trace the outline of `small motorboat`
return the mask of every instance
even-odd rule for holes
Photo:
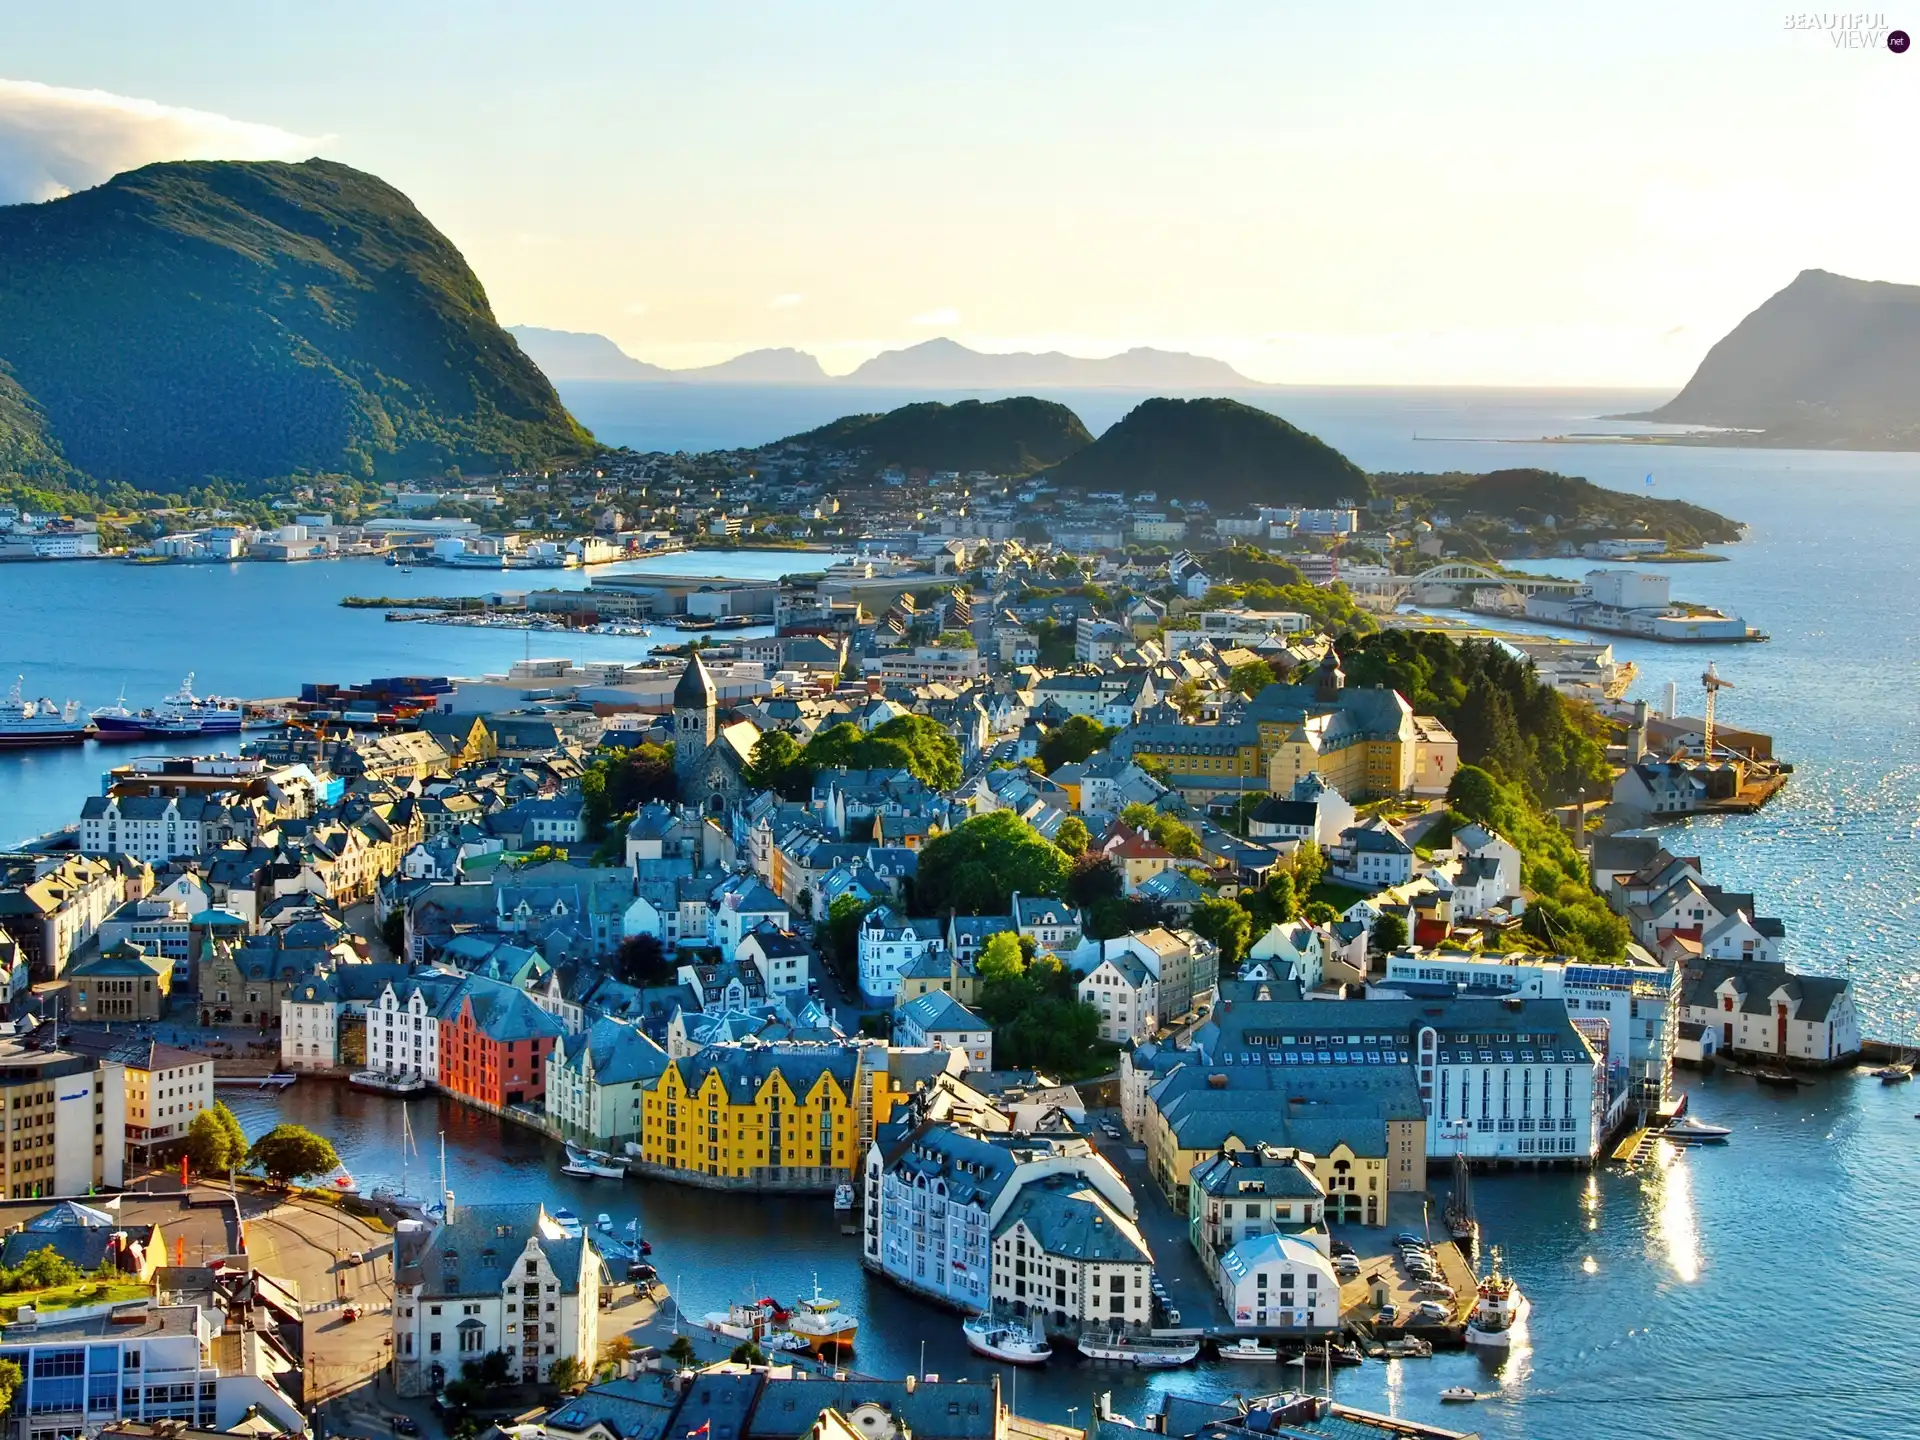
[[[1221,1360],[1262,1362],[1275,1362],[1279,1354],[1275,1347],[1263,1344],[1253,1337],[1244,1337],[1229,1344],[1222,1344],[1217,1351]]]
[[[1444,1402],[1451,1403],[1467,1403],[1477,1401],[1480,1397],[1478,1392],[1468,1387],[1460,1386],[1453,1386],[1442,1389],[1439,1393],[1439,1399]]]
[[[1681,1117],[1669,1123],[1661,1133],[1665,1138],[1678,1144],[1712,1144],[1725,1143],[1731,1133],[1730,1128],[1707,1123],[1690,1114]]]
[[[1885,1066],[1871,1073],[1884,1085],[1890,1085],[1908,1082],[1913,1078],[1913,1065],[1901,1062]]]
[[[1391,1359],[1412,1358],[1427,1358],[1433,1354],[1433,1347],[1431,1343],[1417,1336],[1405,1336],[1386,1341],[1382,1348],[1383,1356]]]
[[[562,1207],[551,1212],[550,1218],[555,1226],[560,1232],[563,1238],[579,1238],[585,1233],[578,1216],[569,1209]]]
[[[855,1207],[856,1194],[852,1185],[844,1182],[836,1186],[834,1194],[834,1209],[838,1212],[849,1212]]]
[[[596,1217],[595,1228],[599,1231],[605,1233],[611,1233],[613,1229],[613,1220],[608,1212],[599,1212]]]
[[[626,1170],[614,1157],[597,1151],[581,1150],[569,1145],[566,1149],[566,1162],[561,1168],[562,1173],[577,1178],[596,1178],[617,1179],[624,1178]]]

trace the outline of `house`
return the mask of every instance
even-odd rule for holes
[[[1285,1233],[1270,1232],[1240,1242],[1220,1260],[1217,1273],[1221,1299],[1235,1325],[1264,1329],[1283,1328],[1332,1331],[1339,1325],[1340,1284],[1327,1257],[1305,1239]]]
[[[1684,1019],[1718,1031],[1714,1047],[1721,1054],[1742,1054],[1822,1066],[1840,1064],[1857,1057],[1861,1049],[1858,1015],[1848,979],[1797,974],[1775,961],[1702,959],[1689,964],[1683,973]]]
[[[1317,928],[1303,920],[1271,924],[1268,931],[1252,944],[1247,952],[1250,962],[1268,962],[1270,968],[1264,978],[1275,978],[1290,975],[1303,991],[1312,991],[1320,986],[1324,977],[1327,955],[1325,937]]]
[[[74,962],[68,969],[74,1021],[82,1023],[154,1023],[166,1012],[174,971],[173,959],[152,948],[124,940],[90,958]]]
[[[1134,896],[1146,881],[1177,864],[1177,858],[1169,851],[1159,845],[1144,831],[1135,831],[1117,820],[1105,836],[1095,846],[1121,874],[1124,895]]]
[[[436,1393],[470,1361],[496,1351],[508,1355],[513,1376],[528,1385],[544,1381],[557,1361],[571,1358],[590,1368],[599,1357],[599,1295],[602,1261],[589,1238],[565,1235],[540,1202],[454,1206],[450,1201],[443,1223],[395,1237],[392,1378],[402,1397]]]
[[[1259,1144],[1247,1150],[1221,1150],[1214,1158],[1194,1166],[1189,1176],[1189,1239],[1207,1271],[1215,1275],[1222,1261],[1239,1243],[1275,1233],[1304,1238],[1324,1255],[1330,1253],[1330,1239],[1324,1225],[1326,1191],[1315,1172],[1315,1156],[1296,1150]]]
[[[765,993],[772,995],[804,993],[810,989],[812,951],[807,942],[793,932],[768,923],[760,925],[744,934],[734,951],[735,962],[750,966],[758,973]]]
[[[1332,846],[1357,819],[1357,811],[1315,771],[1294,782],[1287,797],[1271,796],[1260,802],[1248,816],[1248,838],[1273,842],[1296,842],[1310,838],[1324,848]]]
[[[605,1017],[595,1020],[584,1033],[559,1038],[548,1053],[544,1111],[565,1138],[617,1153],[623,1145],[641,1141],[644,1121],[643,1100],[648,1088],[657,1081],[668,1063],[667,1052],[630,1020]]]
[[[896,1044],[906,1047],[923,1047],[959,1051],[966,1054],[969,1069],[987,1071],[993,1068],[993,1033],[990,1025],[947,992],[934,990],[898,1006],[894,1013],[894,1038]]]
[[[1626,768],[1614,783],[1612,802],[1623,812],[1631,812],[1651,817],[1690,814],[1704,807],[1708,798],[1708,783],[1703,767],[1683,763],[1644,761]]]
[[[431,972],[389,982],[366,1011],[366,1065],[371,1069],[390,1074],[419,1076],[436,1085],[439,1081],[440,1039],[439,1010],[459,986],[462,978],[457,973]]]
[[[861,994],[876,1003],[891,998],[898,991],[900,973],[928,954],[945,950],[944,928],[938,918],[909,918],[893,906],[883,905],[869,912],[862,920],[857,940]]]
[[[1398,832],[1382,820],[1375,819],[1350,828],[1342,834],[1339,842],[1328,851],[1329,873],[1337,880],[1364,888],[1377,890],[1407,883],[1413,877],[1414,850]]]
[[[1100,1014],[1100,1039],[1121,1045],[1150,1038],[1159,1026],[1158,981],[1138,955],[1125,947],[1101,956],[1076,983],[1076,994],[1081,1003],[1096,1007]]]
[[[1052,1173],[1021,1184],[993,1229],[993,1300],[1016,1315],[1037,1316],[1048,1330],[1075,1334],[1103,1330],[1119,1333],[1137,1329],[1149,1319],[1153,1255],[1134,1221],[1132,1195],[1122,1187],[1124,1209],[1110,1189],[1085,1173]]]
[[[1032,942],[1037,951],[1066,953],[1078,947],[1082,939],[1082,917],[1077,909],[1056,898],[1048,896],[1023,896],[1016,892],[1010,901],[1014,930],[1023,938]]]
[[[468,975],[444,1001],[437,1012],[440,1088],[483,1108],[498,1110],[525,1105],[541,1109],[546,1077],[546,1058],[566,1027],[524,991],[504,982]]]
[[[1186,1015],[1207,997],[1218,982],[1218,947],[1189,930],[1174,931],[1157,927],[1104,940],[1087,940],[1066,959],[1070,969],[1077,975],[1089,975],[1101,960],[1129,954],[1137,959],[1156,983],[1157,1021],[1167,1025]]]

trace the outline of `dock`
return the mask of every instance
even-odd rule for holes
[[[1638,1159],[1643,1149],[1653,1140],[1657,1138],[1657,1133],[1649,1127],[1641,1127],[1628,1134],[1614,1149],[1611,1157],[1613,1161],[1631,1164]]]

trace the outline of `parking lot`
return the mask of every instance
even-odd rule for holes
[[[1346,1225],[1331,1227],[1335,1238],[1352,1246],[1361,1266],[1357,1275],[1343,1276],[1341,1304],[1343,1320],[1364,1322],[1381,1330],[1458,1326],[1463,1323],[1474,1302],[1477,1281],[1459,1247],[1441,1232],[1431,1232],[1423,1219],[1420,1196],[1396,1195],[1390,1198],[1387,1226],[1374,1228]],[[1421,1281],[1400,1256],[1394,1242],[1399,1235],[1419,1236],[1430,1246],[1435,1280],[1453,1290],[1452,1297],[1420,1289]],[[1375,1300],[1378,1285],[1385,1285],[1385,1303],[1392,1307],[1392,1319],[1381,1323]],[[1445,1316],[1420,1316],[1418,1308],[1424,1300],[1446,1306]]]

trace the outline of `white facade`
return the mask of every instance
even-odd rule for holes
[[[1077,999],[1100,1010],[1100,1039],[1118,1044],[1147,1039],[1155,1033],[1159,1024],[1157,979],[1134,956],[1124,955],[1114,958],[1103,958],[1077,982]]]
[[[1340,1285],[1328,1259],[1311,1243],[1294,1235],[1272,1232],[1239,1243],[1220,1260],[1218,1277],[1221,1299],[1236,1327],[1333,1329],[1338,1325]]]
[[[288,1070],[313,1070],[329,1068],[338,1063],[337,1002],[330,986],[320,980],[297,984],[281,1003],[281,1065]]]
[[[1326,946],[1322,933],[1306,921],[1297,920],[1285,923],[1276,923],[1249,948],[1248,959],[1256,961],[1267,961],[1281,967],[1289,967],[1303,989],[1309,991],[1319,986],[1323,980],[1326,958]],[[1275,973],[1286,973],[1284,968]]]
[[[397,1074],[419,1075],[431,1083],[438,1084],[439,1028],[434,1006],[420,986],[407,986],[403,996],[390,984],[367,1012],[367,1068]]]
[[[937,920],[913,921],[890,908],[883,906],[869,913],[862,922],[858,940],[860,986],[863,995],[874,1000],[890,999],[898,993],[900,972],[926,955],[945,951],[945,943]]]

